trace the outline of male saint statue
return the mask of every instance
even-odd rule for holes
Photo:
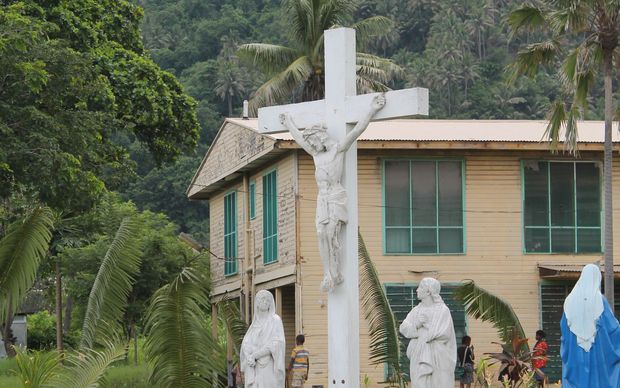
[[[406,354],[410,360],[410,375],[412,388],[454,388],[454,373],[456,362],[457,349],[454,328],[450,312],[440,296],[440,282],[433,278],[424,278],[420,283],[417,289],[417,296],[420,301],[418,305],[414,307],[400,326],[400,333],[410,339]]]

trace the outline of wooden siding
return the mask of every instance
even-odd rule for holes
[[[194,186],[191,187],[188,193],[190,197],[201,191],[202,188],[214,183],[233,173],[246,164],[273,147],[275,140],[259,134],[252,130],[226,121],[213,143],[195,176],[193,182]]]
[[[254,181],[256,185],[256,217],[250,220],[250,228],[253,232],[253,243],[251,249],[251,257],[256,257],[256,274],[258,275],[284,268],[295,264],[296,260],[295,209],[295,159],[293,155],[289,155],[263,168],[250,176],[250,181]],[[241,180],[232,183],[229,187],[213,196],[210,201],[210,250],[219,257],[224,257],[224,224],[223,199],[225,195],[233,190],[237,190],[237,225],[238,257],[243,258],[245,250],[244,246],[246,237],[245,222],[247,212],[246,205],[246,195]],[[263,196],[262,177],[273,170],[277,170],[278,214],[278,261],[264,265],[262,256],[263,246],[262,234],[263,228]],[[244,272],[243,260],[238,260],[238,270],[236,275],[224,277],[224,261],[213,257],[211,261],[211,275],[214,287],[219,287],[240,280],[240,274]]]
[[[432,276],[445,283],[455,283],[465,279],[473,279],[481,286],[504,298],[512,304],[526,331],[533,339],[535,331],[541,327],[540,281],[537,263],[571,263],[580,264],[602,259],[602,254],[523,254],[522,229],[521,159],[562,159],[547,152],[455,151],[435,151],[423,150],[401,151],[361,150],[358,162],[359,180],[359,225],[368,249],[384,283],[418,283],[423,277]],[[465,253],[457,255],[383,255],[381,159],[390,157],[421,158],[461,158],[465,164]],[[314,220],[317,193],[312,160],[305,152],[299,151],[299,173],[300,249],[302,264],[302,327],[306,337],[306,345],[311,355],[309,386],[316,384],[327,386],[327,295],[319,291],[322,273],[316,238]],[[492,326],[468,318],[468,331],[472,338],[478,355],[499,349],[490,342],[498,340]],[[361,378],[368,374],[372,386],[383,378],[384,366],[368,366],[368,344],[367,327],[361,311],[360,321],[361,345]],[[614,197],[620,196],[620,162],[614,162]],[[620,254],[620,217],[615,217],[615,255]],[[602,159],[602,154],[590,154],[583,152],[580,160]]]

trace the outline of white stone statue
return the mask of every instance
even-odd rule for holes
[[[452,318],[449,310],[440,296],[440,282],[433,278],[424,278],[420,283],[417,289],[417,296],[420,301],[418,305],[414,307],[400,326],[400,333],[410,339],[406,354],[410,360],[411,388],[453,388],[455,383],[454,372],[456,363],[457,351],[456,341]]]
[[[261,290],[256,295],[253,320],[243,339],[240,351],[240,366],[244,376],[245,388],[285,388],[285,336],[281,319],[275,312],[275,304],[273,296],[269,291]]]
[[[374,98],[368,111],[343,140],[339,142],[329,136],[325,127],[320,125],[314,126],[301,132],[296,126],[288,113],[280,114],[281,123],[288,128],[292,136],[301,147],[313,157],[315,166],[315,177],[318,188],[316,222],[319,250],[324,269],[324,278],[321,285],[322,292],[331,292],[335,286],[342,282],[340,250],[340,231],[343,225],[347,223],[348,218],[347,201],[347,193],[341,182],[344,168],[344,157],[346,152],[367,127],[374,114],[385,106],[385,98],[382,93]]]

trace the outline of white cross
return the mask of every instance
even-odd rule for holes
[[[356,61],[355,30],[348,28],[325,30],[325,100],[261,108],[258,112],[258,128],[261,133],[284,132],[288,130],[280,123],[280,114],[288,113],[299,128],[309,128],[314,125],[325,123],[330,136],[338,141],[342,140],[353,126],[369,108],[376,93],[356,96]],[[342,248],[342,273],[345,281],[328,294],[328,375],[330,388],[345,387],[358,388],[360,383],[359,334],[359,318],[358,227],[357,200],[357,150],[355,142],[345,155],[345,167],[342,181],[348,196],[348,221],[343,231]],[[428,114],[428,90],[423,88],[412,88],[385,93],[386,105],[372,119],[377,120]]]

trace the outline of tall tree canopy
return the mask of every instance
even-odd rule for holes
[[[181,152],[194,148],[198,137],[198,124],[195,112],[195,102],[183,92],[181,84],[170,74],[160,69],[144,52],[139,31],[142,10],[126,1],[20,1],[2,0],[0,4],[0,90],[0,136],[4,140],[0,152],[0,196],[7,198],[16,185],[38,193],[39,199],[53,207],[70,211],[90,208],[106,187],[114,189],[134,170],[126,148],[114,140],[120,134],[127,134],[145,145],[158,163],[175,159]]]

